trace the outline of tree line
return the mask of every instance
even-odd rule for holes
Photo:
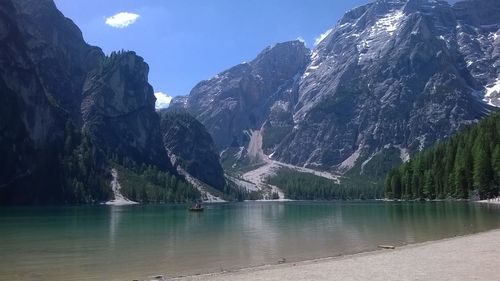
[[[193,202],[200,199],[200,192],[180,176],[171,174],[169,172],[163,171],[154,166],[142,164],[129,166],[130,164],[126,167],[122,164],[115,162],[112,165],[117,169],[120,183],[124,195],[128,198],[134,201],[144,203],[176,203]],[[128,160],[128,164],[132,160]]]
[[[310,174],[296,171],[289,169],[281,169],[273,176],[267,179],[267,183],[279,187],[285,194],[285,198],[296,200],[341,200],[374,199],[383,197],[383,189],[380,188],[380,185],[366,181],[359,182],[350,178],[342,178],[340,184],[333,180]]]
[[[114,153],[103,151],[97,148],[88,134],[77,129],[72,122],[68,121],[65,128],[65,137],[62,156],[61,169],[62,192],[65,203],[78,204],[98,203],[111,199],[113,195],[110,186],[109,168],[114,166],[118,171],[119,179],[124,195],[131,200],[143,203],[169,203],[190,202],[199,200],[201,194],[181,176],[164,171],[155,166],[139,163],[125,156],[121,157]]]
[[[385,196],[389,198],[410,200],[415,199],[444,199],[448,198],[459,199],[485,199],[499,196],[500,187],[500,113],[497,112],[461,132],[431,148],[417,154],[408,162],[389,172],[385,181]]]

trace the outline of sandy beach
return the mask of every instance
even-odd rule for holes
[[[500,276],[500,230],[494,230],[488,232],[411,245],[389,250],[383,250],[347,256],[276,265],[271,265],[235,271],[178,278],[173,280],[211,280],[215,281],[250,280],[369,280],[499,280]]]

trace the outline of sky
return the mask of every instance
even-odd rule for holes
[[[368,0],[238,0],[67,0],[55,0],[57,7],[80,27],[85,39],[89,44],[101,47],[107,55],[115,50],[131,50],[143,57],[150,67],[149,82],[157,93],[158,103],[168,104],[171,96],[187,95],[198,82],[208,79],[220,72],[244,61],[250,61],[264,48],[275,43],[299,39],[305,41],[307,47],[313,48],[315,40],[323,33],[334,26],[345,12],[357,6],[372,2]]]
[[[55,0],[57,7],[80,27],[85,39],[89,44],[101,47],[106,54],[116,50],[132,50],[144,58],[150,67],[149,81],[156,92],[161,92],[169,96],[187,95],[198,82],[212,77],[218,73],[242,62],[252,60],[261,50],[270,45],[299,38],[303,39],[308,47],[312,48],[316,37],[333,27],[347,10],[371,1],[368,0],[345,0],[341,1],[323,0],[240,0],[141,0]],[[161,96],[163,103],[168,103],[169,99]]]

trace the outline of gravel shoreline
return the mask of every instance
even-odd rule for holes
[[[270,265],[228,272],[191,276],[176,278],[172,280],[206,280],[210,281],[255,280],[351,280],[496,280],[500,277],[500,267],[498,263],[500,259],[500,230],[492,230],[492,231],[399,247],[393,250],[383,250],[339,257],[328,258],[276,265]]]

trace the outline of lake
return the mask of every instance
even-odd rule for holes
[[[149,276],[161,274],[172,276],[210,272],[276,263],[284,257],[287,262],[375,250],[379,244],[401,245],[479,232],[500,227],[500,206],[462,202],[287,202],[248,202],[207,205],[204,213],[187,212],[187,205],[87,206],[69,207],[0,207],[0,280],[122,280],[145,279]]]

